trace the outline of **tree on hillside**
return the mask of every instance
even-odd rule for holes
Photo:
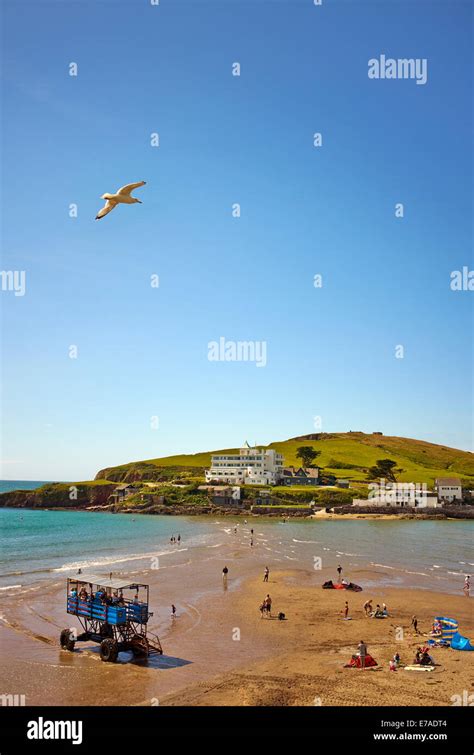
[[[368,473],[368,478],[373,479],[384,478],[391,482],[396,482],[395,472],[399,472],[404,471],[397,467],[397,462],[389,459],[383,459],[381,460],[377,460],[376,465],[369,468]]]
[[[315,450],[310,446],[302,446],[297,449],[296,456],[301,461],[303,468],[310,467],[312,466],[315,459],[319,456],[321,452]]]

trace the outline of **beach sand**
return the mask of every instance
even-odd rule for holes
[[[2,694],[24,694],[27,705],[437,705],[452,705],[451,696],[474,693],[474,653],[442,649],[432,651],[438,665],[434,672],[389,671],[388,661],[398,650],[404,663],[411,663],[417,646],[427,639],[409,629],[412,614],[417,614],[421,633],[430,631],[434,615],[454,616],[459,622],[461,633],[474,640],[474,622],[471,599],[414,588],[396,588],[383,586],[384,575],[375,568],[351,571],[351,580],[368,588],[359,593],[321,589],[321,583],[335,574],[324,571],[317,572],[300,568],[271,570],[269,585],[263,583],[262,555],[237,548],[225,558],[230,570],[227,589],[222,585],[222,559],[217,553],[198,564],[187,560],[168,570],[120,573],[150,583],[154,616],[149,627],[159,633],[165,653],[146,662],[133,660],[130,654],[121,654],[119,664],[101,663],[97,645],[78,643],[73,654],[59,649],[59,630],[78,623],[65,613],[65,588],[63,579],[20,594],[3,596],[0,638],[0,657],[2,664]],[[361,670],[344,668],[362,638],[379,665],[374,669]],[[379,620],[364,617],[362,605],[369,596],[375,603],[387,603],[391,617]],[[283,610],[288,620],[260,618],[259,606],[267,592],[272,596],[274,615]],[[342,615],[345,599],[349,602],[351,621],[344,621]],[[177,618],[171,619],[170,603],[177,604]],[[403,630],[403,640],[395,639],[400,626]]]

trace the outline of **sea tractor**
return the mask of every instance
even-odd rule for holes
[[[126,582],[90,575],[78,575],[67,579],[67,590],[66,607],[67,613],[76,616],[83,630],[80,634],[73,628],[62,629],[60,636],[60,644],[63,649],[73,651],[76,642],[94,642],[100,644],[100,659],[105,662],[115,662],[120,651],[132,651],[135,657],[146,658],[153,654],[163,654],[159,638],[147,631],[148,620],[154,615],[149,610],[149,585],[133,582]]]

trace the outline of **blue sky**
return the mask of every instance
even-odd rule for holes
[[[3,270],[26,270],[26,295],[1,291],[3,322],[3,477],[13,479],[87,479],[106,466],[139,459],[239,445],[246,440],[264,443],[314,431],[314,416],[322,417],[322,431],[377,430],[472,450],[472,292],[450,290],[450,272],[472,266],[472,111],[471,3],[454,2],[341,2],[325,0],[319,8],[310,0],[229,2],[163,0],[154,7],[147,0],[15,3],[3,3]],[[267,342],[268,363],[264,369],[247,362],[209,362],[207,343],[220,338]],[[381,55],[428,60],[428,81],[368,79],[368,60]],[[119,207],[98,223],[99,195],[140,179],[148,184],[135,192],[144,204]],[[323,146],[313,147],[314,132],[322,132]],[[241,218],[232,217],[232,203],[241,203]],[[160,148],[149,145],[153,132],[160,133]],[[397,202],[404,203],[404,218],[394,217]],[[78,359],[68,358],[70,344],[78,346]],[[78,63],[78,77],[69,76],[69,63]],[[241,77],[232,76],[232,63],[241,63]],[[78,204],[78,218],[69,217],[69,204]],[[322,289],[312,285],[315,274],[323,275]],[[395,346],[404,346],[404,359],[395,359]],[[150,287],[152,274],[160,275],[160,287]]]

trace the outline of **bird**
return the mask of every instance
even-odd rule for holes
[[[146,184],[145,180],[140,182],[128,184],[122,187],[114,194],[106,193],[101,196],[101,199],[107,200],[105,206],[99,210],[95,219],[99,220],[113,210],[117,205],[122,203],[126,204],[141,203],[141,200],[131,196],[131,192],[136,188],[140,187]]]

